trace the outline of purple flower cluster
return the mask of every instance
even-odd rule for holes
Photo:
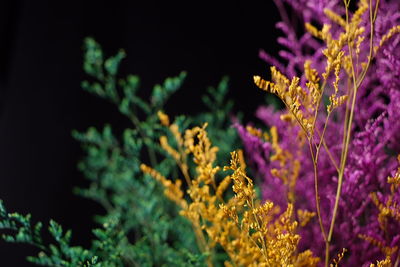
[[[342,191],[331,246],[331,255],[335,255],[345,247],[348,251],[345,257],[346,266],[368,266],[372,262],[385,257],[379,249],[360,237],[360,235],[370,236],[389,247],[400,246],[400,225],[396,220],[389,220],[386,232],[381,229],[378,222],[379,211],[372,201],[370,195],[374,191],[383,203],[390,192],[387,177],[397,169],[397,156],[400,152],[400,35],[395,35],[378,50],[363,82],[358,90],[347,163],[345,169]],[[284,4],[290,8],[296,19],[302,23],[309,22],[320,26],[325,23],[332,24],[333,35],[339,31],[341,26],[335,25],[324,15],[324,9],[328,8],[340,15],[344,15],[344,7],[339,0],[285,0],[277,2],[283,21],[276,25],[285,34],[277,41],[286,48],[279,53],[280,59],[275,58],[262,51],[259,56],[269,64],[275,66],[288,77],[299,76],[304,86],[306,77],[297,71],[302,69],[306,60],[312,60],[312,67],[322,74],[325,69],[325,58],[322,52],[325,46],[307,33],[297,38],[295,26],[288,18]],[[316,211],[313,164],[307,144],[299,149],[297,137],[300,130],[299,126],[292,126],[280,119],[285,112],[268,107],[260,107],[255,115],[269,127],[276,126],[278,131],[280,147],[289,151],[301,162],[301,170],[295,187],[296,199],[295,205],[297,209]],[[278,167],[277,162],[270,159],[274,152],[271,144],[249,133],[243,125],[235,124],[245,148],[247,157],[256,173],[263,181],[262,191],[264,199],[268,199],[284,207],[288,204],[285,195],[287,188],[280,179],[271,174],[271,170]],[[322,147],[317,166],[322,219],[324,228],[328,230],[332,216],[338,180],[337,170],[325,149]],[[373,40],[373,45],[377,46],[382,38],[392,27],[400,24],[400,2],[381,0],[378,11]],[[342,106],[335,111],[329,122],[325,136],[327,146],[336,163],[339,164],[342,149],[343,127],[346,107]],[[318,256],[324,258],[325,243],[316,217],[300,230],[300,250],[309,248]],[[369,19],[363,20],[365,40],[361,45],[360,58],[367,58],[369,47]],[[325,116],[322,111],[315,126],[321,131]],[[400,202],[400,192],[394,199]],[[392,257],[400,256],[399,252]]]

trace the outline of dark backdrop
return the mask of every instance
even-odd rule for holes
[[[33,1],[1,0],[0,5],[0,195],[9,211],[33,214],[33,220],[48,221],[51,217],[73,231],[74,243],[88,246],[91,235],[90,231],[94,226],[91,215],[102,210],[92,202],[73,195],[72,187],[87,184],[75,166],[83,154],[78,143],[71,138],[71,129],[83,130],[93,125],[99,127],[106,123],[122,128],[127,124],[113,106],[83,91],[79,84],[85,77],[82,68],[82,41],[85,36],[93,36],[103,47],[107,56],[113,55],[120,48],[124,48],[129,55],[122,65],[122,73],[133,73],[141,76],[143,89],[150,88],[168,76],[175,75],[184,69],[189,73],[182,90],[176,94],[167,108],[169,112],[183,113],[194,112],[200,108],[198,97],[208,85],[216,85],[223,75],[230,75],[230,95],[236,99],[237,109],[243,110],[249,119],[256,107],[263,102],[263,94],[252,84],[252,74],[268,74],[268,66],[258,58],[258,49],[263,48],[272,53],[276,51],[277,30],[273,27],[279,16],[271,0],[258,3],[248,1],[238,4],[233,1],[225,5],[216,6],[216,2],[188,1],[183,5],[157,4],[143,6],[131,1]],[[0,242],[0,266],[30,266],[23,258],[37,252],[28,246],[7,244]]]

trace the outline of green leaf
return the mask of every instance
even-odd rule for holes
[[[115,56],[108,58],[105,62],[104,66],[109,75],[115,76],[117,74],[118,68],[120,64],[122,59],[126,57],[126,53],[122,50],[120,50]]]
[[[92,38],[85,38],[84,43],[85,54],[84,55],[84,64],[83,66],[86,73],[101,80],[103,79],[102,64],[103,66],[103,54],[100,45]]]

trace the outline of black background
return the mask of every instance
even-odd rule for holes
[[[276,38],[279,33],[274,26],[279,17],[272,1],[256,2],[244,1],[240,3],[230,2],[224,5],[199,1],[187,1],[182,5],[160,4],[139,5],[132,1],[31,1],[1,0],[0,5],[0,197],[10,212],[33,213],[33,221],[39,220],[47,222],[51,217],[73,231],[73,243],[88,246],[91,235],[93,213],[101,212],[100,207],[90,201],[74,195],[71,190],[76,186],[84,186],[86,182],[75,166],[83,154],[79,145],[71,136],[71,129],[85,130],[90,126],[102,127],[106,122],[120,128],[130,126],[112,105],[80,89],[80,83],[85,77],[82,68],[82,45],[84,36],[92,36],[101,44],[107,57],[115,54],[119,48],[124,48],[128,55],[121,67],[122,74],[133,73],[141,76],[142,90],[148,90],[168,76],[176,75],[182,70],[186,70],[188,75],[184,86],[172,99],[166,110],[172,113],[191,113],[201,109],[199,97],[207,86],[216,85],[223,75],[230,76],[230,95],[235,98],[238,110],[243,110],[249,119],[257,106],[263,103],[263,93],[252,84],[252,74],[268,75],[268,66],[257,56],[260,47],[271,53],[276,53]],[[0,242],[0,266],[30,266],[24,257],[38,252],[26,245],[7,244]]]

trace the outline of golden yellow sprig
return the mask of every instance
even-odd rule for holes
[[[359,25],[362,21],[362,17],[364,13],[368,10],[369,6],[368,0],[362,0],[360,1],[359,2],[359,6],[358,8],[353,15],[353,16],[351,19],[349,27],[349,32],[354,32]],[[354,40],[355,38],[351,39]]]
[[[178,127],[176,124],[170,124],[170,121],[168,115],[167,115],[161,111],[158,111],[157,115],[158,115],[160,121],[163,126],[168,127],[178,145],[178,147],[182,147],[183,145],[183,140]],[[174,160],[179,162],[183,160],[183,156],[181,151],[179,151],[179,152],[170,145],[166,136],[161,136],[160,139],[160,144],[163,149],[170,155],[174,158]]]
[[[232,182],[233,180],[233,184],[232,188],[235,194],[235,197],[240,201],[250,201],[255,198],[254,197],[255,192],[253,186],[253,181],[248,177],[244,171],[240,166],[240,162],[239,157],[237,152],[232,152],[231,155],[231,162],[230,166],[226,166],[224,167],[224,171],[229,170],[233,170],[234,172],[231,176]]]
[[[263,257],[263,261],[261,261],[259,266],[316,266],[318,259],[313,257],[310,251],[294,255],[299,241],[299,236],[295,233],[298,223],[292,219],[293,209],[292,204],[289,204],[287,210],[275,219],[278,209],[276,209],[273,203],[268,201],[261,205],[256,205],[254,199],[254,192],[252,180],[247,176],[240,166],[239,162],[239,158],[236,152],[233,152],[230,166],[224,168],[227,170],[233,170],[232,179],[234,183],[235,200],[245,203],[245,211],[239,216],[238,208],[232,208],[226,214],[234,221],[239,222],[238,218],[242,217],[240,224],[240,230],[247,232],[250,239],[259,250]],[[223,210],[227,210],[226,206],[222,206]]]
[[[400,166],[398,168],[394,176],[389,176],[387,179],[388,184],[390,184],[390,194],[383,204],[380,200],[379,200],[375,192],[371,193],[370,196],[372,200],[375,205],[379,210],[378,220],[380,224],[381,229],[385,231],[386,222],[389,216],[390,217],[400,222],[400,203],[395,202],[395,198],[394,197],[400,185]],[[400,165],[400,154],[398,157],[399,166]]]
[[[319,258],[313,256],[312,252],[309,250],[307,250],[298,254],[296,260],[293,265],[294,266],[300,266],[304,267],[309,266],[318,266],[318,264],[320,260]]]
[[[271,169],[271,174],[276,177],[282,181],[286,188],[286,195],[288,203],[295,204],[295,189],[298,178],[300,174],[301,166],[299,158],[302,153],[303,148],[305,143],[304,132],[299,131],[297,140],[296,144],[297,148],[296,154],[294,155],[288,150],[282,149],[279,143],[277,128],[274,126],[270,128],[271,142],[273,152],[269,160],[279,162],[279,167]]]
[[[311,220],[313,218],[317,215],[316,214],[315,212],[311,212],[306,210],[298,209],[297,212],[297,217],[299,221],[301,227],[303,227],[307,225]]]
[[[307,134],[310,135],[312,134],[312,124],[313,126],[312,112],[315,108],[310,104],[313,102],[310,98],[310,96],[299,84],[299,78],[295,77],[290,81],[287,77],[280,72],[273,66],[271,69],[271,73],[273,82],[266,81],[259,76],[254,76],[253,78],[256,85],[263,90],[275,94],[280,98],[297,121]]]
[[[332,36],[330,33],[330,31],[331,25],[327,24],[324,24],[321,30],[318,30],[316,27],[309,23],[306,23],[305,26],[306,30],[313,36],[316,38],[329,42],[332,40]]]
[[[400,32],[400,25],[395,25],[397,26],[393,26],[384,36],[383,35],[379,43],[379,45],[374,47],[374,54],[376,54],[379,49],[389,40],[396,34],[399,34]]]
[[[163,112],[162,111],[158,111],[157,114],[160,121],[162,125],[168,127],[170,124],[169,118],[168,115],[167,115]]]
[[[327,80],[331,71],[335,69],[335,64],[338,60],[338,56],[341,51],[346,44],[350,44],[353,45],[354,41],[364,33],[365,28],[359,25],[362,21],[362,16],[368,9],[368,2],[365,0],[361,0],[358,8],[351,19],[351,20],[347,25],[346,21],[337,14],[332,11],[328,9],[324,10],[325,14],[334,22],[342,26],[345,31],[341,33],[337,39],[333,38],[331,32],[330,34],[331,25],[325,23],[320,31],[315,27],[308,23],[307,22],[305,26],[307,31],[312,35],[317,38],[322,40],[326,43],[327,47],[323,50],[323,54],[326,56],[327,60],[325,71],[322,75],[325,80]],[[344,63],[345,69],[348,70],[350,57],[345,56],[343,59],[346,63]]]
[[[399,188],[400,184],[400,168],[399,166],[394,176],[393,177],[389,176],[387,179],[387,181],[391,186],[391,192],[393,195],[398,188]],[[398,158],[397,158],[400,165],[400,155],[398,155]]]
[[[275,168],[271,169],[271,175],[281,180],[286,190],[285,189],[286,198],[288,203],[295,204],[295,198],[296,194],[295,189],[298,178],[300,174],[301,166],[299,159],[303,152],[306,138],[303,131],[298,131],[297,142],[292,146],[296,146],[295,153],[293,154],[288,150],[284,149],[280,146],[278,132],[276,126],[271,126],[269,134],[253,127],[247,126],[246,131],[260,139],[271,143],[272,151],[270,158],[271,162],[276,162],[280,164]],[[314,212],[306,215],[314,214],[307,219],[304,217],[297,219],[301,220],[305,220],[301,223],[303,227],[311,218],[315,213]],[[293,127],[296,122],[290,119],[289,120],[283,119],[289,123],[288,127]],[[316,81],[315,76],[313,80]]]
[[[400,203],[395,202],[394,197],[400,185],[400,154],[398,157],[399,166],[394,176],[389,176],[387,179],[388,184],[390,184],[390,194],[383,204],[375,192],[371,193],[370,196],[372,201],[379,210],[378,218],[379,226],[383,232],[387,233],[387,222],[390,217],[395,220],[400,221]],[[386,257],[387,260],[381,261],[381,265],[379,265],[379,261],[377,266],[391,266],[390,259],[394,253],[398,252],[398,246],[393,246],[393,247],[385,245],[385,243],[373,237],[366,235],[361,234],[359,237],[360,238],[367,241],[373,245],[379,248]],[[375,266],[374,264],[369,266]]]
[[[327,112],[330,113],[336,108],[340,106],[346,102],[348,98],[348,95],[346,95],[338,96],[339,91],[340,71],[342,62],[342,58],[345,52],[341,51],[338,54],[337,58],[335,60],[332,64],[334,66],[335,72],[334,70],[335,77],[335,81],[333,82],[334,92],[329,98],[330,102],[331,103],[327,105]]]
[[[384,243],[370,236],[362,234],[359,234],[358,237],[368,242],[374,246],[380,249],[383,254],[388,258],[390,259],[393,254],[398,250],[398,248],[397,246],[393,247],[386,246]]]
[[[365,36],[359,36],[357,37],[356,46],[356,55],[358,56],[360,53],[360,47],[362,43],[365,39]]]
[[[191,201],[185,205],[180,204],[181,210],[180,214],[190,220],[203,251],[210,252],[216,244],[220,244],[229,257],[229,261],[224,262],[226,266],[317,266],[319,259],[313,256],[311,251],[297,252],[297,246],[300,237],[296,234],[297,222],[293,220],[293,207],[290,203],[286,211],[279,215],[279,209],[271,202],[259,203],[255,196],[252,179],[247,176],[242,153],[238,152],[232,152],[230,165],[223,169],[234,171],[219,183],[215,182],[215,175],[221,170],[214,165],[217,149],[213,147],[206,134],[206,124],[202,127],[195,127],[186,131],[182,148],[172,148],[179,153],[183,150],[186,155],[193,155],[193,160],[196,165],[196,174],[188,185],[187,193]],[[178,198],[174,198],[173,193],[180,186],[180,182],[174,183],[146,165],[142,165],[142,170],[151,175],[166,187],[167,196],[177,203],[181,203],[185,198],[181,193],[177,194]],[[229,186],[233,182],[234,197],[224,201],[223,193]],[[178,164],[182,164],[182,156],[180,156]],[[211,258],[207,265],[212,266]],[[173,136],[179,136],[176,132]],[[171,125],[166,125],[170,129]]]
[[[373,48],[374,27],[379,1],[377,1],[375,6],[369,6],[368,0],[361,0],[357,9],[353,15],[349,15],[349,1],[345,1],[346,9],[346,20],[330,10],[325,10],[326,16],[344,29],[336,39],[331,32],[331,25],[325,24],[320,30],[310,24],[306,24],[306,28],[313,36],[322,40],[326,43],[326,48],[322,51],[326,58],[325,72],[321,75],[323,79],[322,85],[319,84],[318,73],[311,71],[311,62],[305,62],[304,71],[307,81],[306,90],[299,85],[299,78],[294,76],[291,80],[271,66],[271,81],[266,81],[258,76],[254,76],[254,81],[257,86],[264,90],[277,95],[286,106],[290,114],[282,116],[283,120],[290,122],[294,118],[308,136],[310,150],[314,166],[315,186],[317,209],[321,230],[326,244],[325,267],[330,263],[329,248],[335,225],[335,220],[338,210],[344,173],[347,157],[357,92],[366,74],[373,57],[373,51],[375,51],[396,34],[400,32],[400,26],[396,26],[383,36],[378,47]],[[347,102],[346,110],[341,158],[338,166],[332,156],[330,157],[338,172],[338,184],[333,212],[329,228],[329,232],[325,230],[322,222],[319,204],[318,185],[318,159],[320,148],[323,144],[329,155],[329,149],[324,142],[324,136],[330,113],[336,108]],[[314,129],[319,110],[319,105],[324,94],[325,86],[330,84],[329,79],[334,72],[335,78],[332,84],[334,91],[329,98],[330,102],[327,108],[328,115],[321,134]],[[379,203],[377,196],[371,195],[380,212],[378,220],[384,229],[385,220],[390,217],[400,221],[400,204],[394,202],[392,197],[384,203]],[[365,38],[364,34],[365,30],[361,25],[365,12],[370,9],[369,21],[370,25],[370,54],[362,53],[364,62],[359,63],[360,47]],[[348,77],[347,93],[353,98],[349,102],[347,95],[339,95],[341,84],[340,72],[343,67]],[[278,146],[275,158],[283,165],[287,162],[288,158]],[[399,176],[389,177],[392,193],[399,188]],[[280,173],[275,169],[273,174],[284,178],[288,171]],[[314,133],[318,133],[318,143],[314,143]],[[311,80],[317,76],[316,82]],[[315,111],[314,116],[311,111]]]
[[[259,129],[253,127],[249,125],[247,126],[246,127],[246,131],[252,135],[253,135],[260,138],[262,137],[262,131]]]
[[[311,110],[313,111],[317,104],[319,99],[321,96],[321,92],[319,84],[320,79],[318,73],[316,69],[311,68],[311,62],[310,60],[306,60],[304,64],[304,70],[305,76],[308,81],[306,84],[307,87],[311,96]]]
[[[172,136],[173,136],[174,140],[177,145],[176,149],[171,146],[167,136],[160,136],[160,144],[163,149],[177,162],[178,166],[181,170],[184,175],[186,181],[189,185],[191,182],[188,172],[189,168],[187,164],[187,157],[188,151],[185,151],[184,145],[184,140],[181,133],[180,133],[178,125],[174,123],[170,124],[170,120],[168,115],[159,110],[157,114],[160,120],[161,124],[167,128]]]
[[[226,190],[229,186],[231,184],[232,180],[230,176],[226,176],[221,182],[218,186],[216,192],[216,196],[222,199],[224,194]]]
[[[143,173],[149,174],[151,176],[163,185],[165,189],[164,194],[171,200],[177,204],[180,208],[185,209],[186,209],[188,205],[186,201],[183,197],[184,197],[184,193],[181,189],[182,182],[179,178],[174,182],[173,182],[165,177],[157,171],[154,169],[144,164],[141,164],[140,167]]]
[[[207,136],[205,129],[207,127],[207,123],[205,123],[202,128],[198,127],[191,129],[186,130],[184,139],[184,143],[188,152],[193,154],[194,158],[193,161],[197,166],[196,170],[198,175],[197,180],[206,184],[211,184],[215,186],[215,182],[214,178],[220,167],[213,167],[213,164],[216,159],[216,156],[218,149],[217,147],[212,147],[211,143]],[[194,137],[197,137],[197,145],[195,142]]]
[[[267,132],[263,132],[262,130],[256,128],[249,125],[247,126],[246,127],[246,131],[252,135],[264,140],[265,141],[269,141],[270,138]]]
[[[161,147],[170,155],[171,155],[174,160],[176,161],[180,161],[181,157],[180,153],[173,148],[172,148],[168,142],[168,140],[166,136],[161,136],[159,140],[160,142]]]
[[[322,75],[325,81],[334,67],[334,62],[337,62],[337,58],[339,53],[342,49],[346,43],[347,35],[343,33],[341,33],[338,39],[334,39],[331,34],[330,31],[331,26],[325,23],[320,31],[309,23],[305,23],[305,27],[308,32],[315,37],[322,40],[326,43],[327,47],[323,50],[323,54],[327,57],[327,63],[325,68],[325,72]]]
[[[370,266],[371,267],[392,267],[392,264],[390,258],[386,257],[388,258],[386,258],[383,260],[377,261],[377,264],[376,265],[371,263]]]
[[[400,222],[400,210],[399,203],[394,202],[393,199],[393,194],[391,194],[385,202],[386,203],[381,203],[377,196],[378,195],[374,192],[370,194],[373,203],[375,204],[379,211],[378,219],[380,226],[383,231],[386,227],[386,223],[389,217],[390,217]]]
[[[299,131],[296,144],[297,150],[294,156],[289,150],[282,149],[279,143],[279,139],[277,129],[275,126],[271,126],[269,134],[253,127],[247,125],[246,129],[249,133],[259,138],[264,141],[270,142],[272,147],[272,153],[270,157],[271,162],[275,161],[279,163],[279,167],[271,169],[271,174],[275,177],[281,180],[286,188],[286,195],[288,203],[295,204],[295,188],[300,172],[301,168],[300,164],[299,157],[302,153],[303,148],[305,143],[305,135],[303,131]],[[288,119],[290,120],[282,119],[289,122],[289,127],[293,127],[294,120]]]
[[[327,8],[324,9],[324,14],[333,22],[343,27],[344,28],[346,28],[346,23],[345,19],[343,19],[340,15],[333,11]]]
[[[333,264],[330,264],[330,267],[338,267],[340,262],[341,262],[344,257],[344,256],[347,251],[347,249],[343,248],[341,253],[337,254],[337,258],[334,258],[333,260]]]

